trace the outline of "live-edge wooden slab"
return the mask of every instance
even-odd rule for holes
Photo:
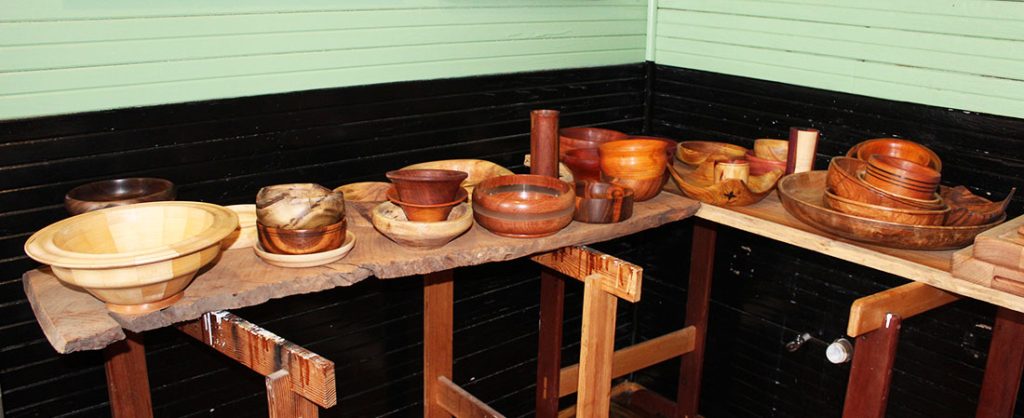
[[[600,225],[575,222],[555,235],[534,239],[516,239],[497,236],[477,225],[445,247],[424,251],[399,246],[374,230],[369,220],[370,204],[350,204],[347,213],[349,227],[357,236],[355,247],[345,259],[324,266],[298,269],[279,268],[262,262],[251,249],[227,250],[213,267],[198,276],[179,302],[163,310],[141,315],[124,315],[108,312],[102,303],[83,291],[61,284],[46,267],[30,271],[23,276],[25,291],[44,333],[57,351],[63,353],[101,348],[125,337],[122,329],[138,332],[154,329],[197,318],[206,312],[257,305],[271,299],[351,285],[372,276],[387,279],[423,274],[459,267],[508,260],[572,245],[590,244],[628,235],[692,216],[700,206],[698,202],[669,193],[664,193],[653,199],[636,205],[632,219],[616,224]]]

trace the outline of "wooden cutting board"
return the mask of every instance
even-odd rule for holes
[[[986,262],[1012,269],[1024,270],[1024,224],[1024,219],[1017,218],[978,235],[973,246],[973,256]]]

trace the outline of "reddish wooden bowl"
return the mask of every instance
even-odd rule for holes
[[[575,186],[575,211],[572,219],[588,223],[614,223],[626,220],[632,215],[634,198],[633,190],[609,183],[588,181],[576,181]]]
[[[388,200],[401,208],[409,221],[418,222],[440,222],[446,220],[454,207],[467,199],[468,193],[465,188],[460,187],[457,191],[454,201],[438,204],[418,204],[401,201],[396,188],[392,187],[387,193]]]
[[[562,158],[562,162],[569,168],[572,173],[574,180],[585,180],[598,181],[600,178],[600,166],[599,153],[596,148],[578,148],[567,151]]]
[[[400,200],[406,203],[421,205],[443,204],[453,201],[461,187],[461,183],[468,177],[468,173],[461,171],[442,169],[412,169],[390,171],[385,174],[394,184]]]
[[[846,156],[860,159],[866,161],[872,155],[882,155],[900,158],[933,168],[936,171],[941,172],[942,164],[938,156],[931,149],[912,141],[894,138],[877,138],[867,140],[857,144],[849,150]]]
[[[910,199],[899,196],[874,187],[866,183],[863,179],[867,166],[866,162],[858,159],[846,157],[835,157],[830,161],[827,177],[827,187],[837,196],[867,204],[903,209],[921,209],[936,210],[944,207],[942,199],[935,195],[929,200]]]
[[[543,237],[554,234],[569,224],[572,220],[575,198],[574,188],[570,184],[551,177],[534,175],[510,175],[488,179],[478,184],[473,193],[472,205],[477,223],[495,234],[508,237],[523,238]]]
[[[934,226],[943,225],[946,216],[950,211],[949,207],[938,210],[904,209],[899,209],[867,204],[840,197],[825,189],[823,200],[825,207],[851,215],[888,222],[911,225],[929,225]]]
[[[158,201],[173,201],[176,195],[174,184],[168,180],[157,178],[124,178],[88,183],[74,188],[65,195],[65,208],[71,215],[75,215],[104,208],[138,203]]]
[[[617,131],[608,129],[589,127],[573,127],[569,128],[564,128],[559,130],[560,140],[559,152],[561,157],[570,150],[580,148],[596,148],[603,143],[616,140],[621,140],[627,138],[627,134]]]
[[[260,244],[265,251],[276,254],[308,254],[324,252],[339,248],[345,240],[347,225],[347,221],[343,218],[338,223],[306,229],[290,229],[271,227],[257,222],[257,231]]]
[[[786,163],[783,161],[779,161],[764,159],[756,156],[752,153],[748,152],[745,157],[749,164],[750,170],[750,175],[759,176],[774,170],[780,170],[784,172],[786,168]]]
[[[679,141],[667,138],[662,137],[650,136],[630,136],[625,139],[632,140],[653,140],[662,141],[665,145],[666,157],[671,161],[675,153],[679,143]]]
[[[601,145],[599,149],[602,180],[634,190],[634,201],[639,202],[651,199],[659,193],[666,180],[666,170],[668,159],[664,152],[664,142],[657,140],[625,140],[609,142]]]
[[[938,185],[939,173],[928,167],[898,158],[879,155],[873,155],[869,158],[865,179],[869,184],[900,196],[918,199],[928,199],[933,196]],[[934,181],[926,183],[925,179]]]
[[[743,159],[749,150],[740,146],[721,142],[703,141],[684,141],[679,143],[676,154],[676,158],[685,163],[692,166],[698,165],[706,161],[715,161]]]

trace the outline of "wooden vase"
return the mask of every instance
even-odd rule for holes
[[[533,110],[531,114],[531,140],[530,145],[532,160],[530,170],[531,174],[548,176],[558,178],[559,148],[559,112],[555,110]]]

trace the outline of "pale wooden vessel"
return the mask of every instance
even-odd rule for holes
[[[372,212],[372,223],[378,231],[399,245],[416,249],[432,249],[441,247],[463,234],[473,226],[473,211],[468,203],[461,203],[453,209],[446,220],[438,222],[419,222],[409,221],[402,209],[393,203],[385,202],[375,207]]]
[[[166,307],[180,299],[182,291],[190,284],[199,269],[213,261],[221,253],[221,241],[238,228],[238,217],[233,211],[217,205],[195,202],[155,202],[111,208],[87,213],[57,222],[35,233],[25,244],[25,253],[37,261],[50,265],[56,276],[65,283],[80,287],[106,303],[111,311],[130,314],[151,312]]]
[[[255,204],[244,204],[240,205],[226,206],[238,216],[239,226],[227,237],[222,242],[222,247],[224,250],[248,248],[252,247],[257,239],[257,230],[256,225],[257,221]]]
[[[340,186],[333,190],[344,194],[344,200],[351,202],[382,202],[387,201],[386,193],[393,185],[388,182],[358,182],[356,183],[351,183]]]

